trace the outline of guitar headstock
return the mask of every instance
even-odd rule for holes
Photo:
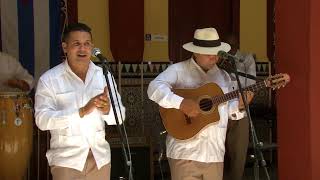
[[[281,87],[287,86],[285,85],[290,82],[290,77],[289,75],[284,73],[279,73],[281,74],[277,74],[269,77],[265,80],[266,86],[272,88],[273,90],[275,89],[279,89]]]

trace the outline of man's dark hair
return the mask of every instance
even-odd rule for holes
[[[92,39],[92,37],[91,28],[87,25],[83,23],[72,23],[74,24],[69,24],[65,29],[63,33],[63,36],[62,41],[65,42],[68,38],[71,32],[77,31],[88,32],[90,35]]]
[[[226,35],[224,39],[225,42],[229,44],[232,48],[237,49],[239,49],[239,38],[236,34],[232,33],[230,33]]]

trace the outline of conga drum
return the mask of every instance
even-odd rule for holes
[[[32,101],[25,92],[0,92],[0,180],[22,180],[26,172],[32,149],[33,121],[33,114]]]

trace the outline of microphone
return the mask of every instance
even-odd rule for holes
[[[237,57],[233,55],[231,55],[231,54],[224,51],[219,51],[217,55],[219,56],[217,57],[221,57],[220,58],[228,60],[230,58],[231,58],[236,61],[240,62],[244,62],[244,60]]]
[[[98,58],[101,62],[106,63],[107,63],[107,58],[103,56],[99,48],[93,48],[92,51],[92,55]]]

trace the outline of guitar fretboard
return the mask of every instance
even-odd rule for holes
[[[235,90],[220,96],[216,96],[212,98],[212,100],[213,104],[218,105],[224,102],[226,102],[233,99],[238,98],[239,96],[240,91],[239,90]],[[267,87],[265,81],[260,81],[255,84],[248,86],[242,89],[245,91],[250,91],[255,92],[259,90],[260,89]]]

